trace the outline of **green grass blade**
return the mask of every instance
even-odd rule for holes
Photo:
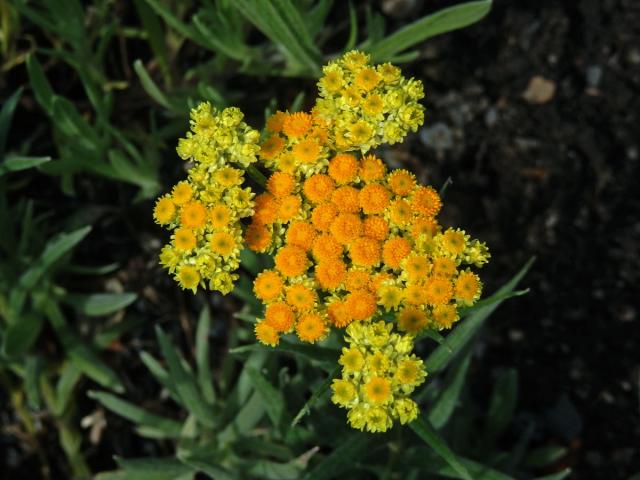
[[[24,88],[20,87],[5,101],[0,112],[0,159],[5,151],[7,136],[11,125],[14,112]]]
[[[456,454],[451,450],[430,423],[428,418],[421,414],[418,418],[409,424],[410,428],[423,440],[444,460],[465,480],[472,480],[468,471],[458,458]]]
[[[54,92],[40,64],[36,59],[34,55],[31,54],[27,56],[26,64],[31,86],[34,92],[36,99],[50,116],[53,112],[53,100],[55,96]]]
[[[14,154],[8,154],[0,165],[0,176],[12,172],[19,171],[38,166],[50,161],[52,157],[33,157]]]
[[[149,75],[142,62],[140,59],[136,59],[133,64],[133,68],[137,75],[143,88],[148,95],[167,110],[173,111],[174,109],[169,101]]]
[[[174,458],[152,458],[124,459],[119,457],[115,457],[116,462],[125,472],[125,479],[148,480],[174,480],[190,478],[189,474],[195,475],[195,470],[191,467]]]
[[[471,354],[467,354],[457,366],[446,381],[441,394],[438,399],[430,409],[428,417],[430,422],[436,429],[440,429],[447,423],[456,407],[466,376],[470,364]]]
[[[332,453],[328,455],[325,459],[306,475],[303,478],[303,480],[328,480],[338,478],[342,478],[341,475],[350,470],[358,460],[367,453],[370,445],[370,436],[357,432],[352,434],[343,442],[335,447]]]
[[[105,392],[93,391],[89,391],[88,396],[102,404],[106,408],[120,416],[135,423],[136,425],[150,427],[162,431],[166,437],[173,438],[179,438],[182,427],[180,422],[153,414],[114,395]]]
[[[180,398],[168,372],[164,369],[156,359],[145,351],[140,352],[140,359],[155,378],[169,393],[174,400],[178,403],[180,403]]]
[[[438,346],[429,356],[425,363],[428,372],[434,374],[444,369],[457,352],[470,342],[473,337],[493,311],[501,304],[505,293],[512,292],[520,281],[531,267],[535,260],[535,257],[530,259],[512,279],[499,289],[493,297],[495,300],[483,307],[475,311],[457,325],[454,329],[446,338],[446,344]]]
[[[493,445],[494,443],[509,424],[516,409],[518,393],[518,375],[516,369],[510,369],[503,372],[498,378],[493,390],[486,418],[486,423],[483,445]]]
[[[211,319],[209,308],[205,306],[202,310],[198,322],[196,334],[196,341],[195,352],[197,371],[197,375],[199,386],[204,398],[208,403],[213,404],[216,397],[213,385],[213,379],[210,366],[209,349],[209,335]]]
[[[566,468],[560,472],[535,478],[534,480],[562,480],[569,476],[571,474],[571,470],[570,468]],[[629,480],[634,480],[633,478]]]
[[[431,37],[454,30],[463,28],[480,20],[491,10],[492,0],[480,0],[457,5],[444,9],[422,18],[404,27],[374,44],[368,49],[374,61],[378,62],[389,61],[396,55],[411,47],[416,45]]]
[[[128,292],[126,293],[105,293],[83,294],[69,294],[62,298],[63,302],[68,304],[82,314],[90,316],[102,316],[112,314],[127,307],[137,299],[137,294]]]
[[[42,316],[33,312],[28,312],[20,315],[18,321],[9,324],[2,338],[2,353],[8,357],[18,357],[26,353],[36,340],[40,333],[44,324],[44,320]]]
[[[296,426],[305,415],[309,413],[311,408],[329,389],[331,385],[334,378],[336,378],[341,369],[340,365],[334,369],[313,393],[294,418],[291,424],[292,427]]]
[[[284,398],[281,392],[274,387],[263,375],[261,372],[253,368],[247,368],[247,372],[256,390],[262,399],[265,410],[272,422],[275,428],[278,429],[282,424],[285,408]]]
[[[208,427],[215,427],[215,418],[212,413],[211,408],[203,399],[197,387],[196,380],[191,372],[187,371],[183,364],[184,361],[171,344],[165,333],[157,326],[156,335],[162,352],[168,365],[171,380],[185,408],[191,413],[204,425]]]

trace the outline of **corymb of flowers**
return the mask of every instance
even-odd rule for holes
[[[372,150],[383,144],[395,144],[424,123],[423,87],[420,81],[403,77],[400,70],[391,64],[371,65],[369,55],[353,50],[325,66],[318,84],[319,96],[311,112],[277,112],[267,120],[264,136],[243,122],[243,115],[236,107],[218,111],[206,102],[191,111],[191,132],[178,143],[178,156],[193,163],[187,178],[158,200],[154,212],[155,220],[172,231],[171,242],[161,250],[160,262],[184,289],[208,288],[227,294],[233,289],[242,248],[272,255],[275,267],[259,273],[253,283],[254,294],[264,305],[264,313],[254,326],[258,342],[275,348],[283,335],[295,335],[301,342],[320,343],[334,329],[346,345],[340,357],[341,377],[332,381],[332,402],[348,410],[348,423],[354,428],[371,432],[386,432],[397,419],[402,425],[418,417],[418,405],[409,397],[427,376],[422,360],[412,353],[415,337],[424,331],[450,329],[459,318],[458,308],[472,306],[481,296],[482,283],[472,267],[482,267],[491,258],[486,245],[458,228],[440,226],[437,217],[443,202],[434,187],[419,184],[412,172],[402,169],[390,170]],[[244,186],[246,170],[257,166],[270,173],[261,193]]]

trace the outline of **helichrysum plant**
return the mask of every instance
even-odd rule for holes
[[[459,319],[458,308],[472,306],[481,296],[482,283],[472,268],[483,266],[490,257],[486,245],[457,228],[443,228],[436,219],[443,202],[434,187],[419,184],[412,172],[402,169],[390,170],[372,150],[381,145],[398,143],[424,123],[423,87],[420,81],[403,77],[400,70],[391,64],[371,65],[369,56],[355,50],[326,65],[318,83],[319,97],[311,112],[277,112],[267,120],[264,139],[242,121],[242,113],[233,107],[220,112],[205,102],[191,112],[191,132],[178,144],[179,157],[193,162],[187,180],[179,183],[156,203],[155,220],[173,231],[170,243],[164,247],[159,258],[182,288],[195,291],[199,287],[229,293],[233,287],[242,247],[272,255],[275,267],[258,273],[253,284],[255,296],[264,303],[264,313],[254,326],[257,341],[275,348],[283,335],[295,335],[300,341],[312,344],[323,341],[332,329],[341,332],[347,345],[340,356],[341,377],[332,381],[332,402],[347,409],[351,427],[372,432],[385,432],[397,421],[404,425],[418,417],[418,407],[410,395],[428,376],[422,360],[412,353],[415,337],[427,330],[448,330]],[[244,171],[257,163],[270,174],[258,195],[244,185]]]

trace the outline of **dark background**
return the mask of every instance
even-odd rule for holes
[[[507,301],[492,317],[480,343],[478,369],[492,371],[514,366],[519,371],[519,404],[513,434],[534,423],[533,442],[567,445],[571,453],[560,462],[575,469],[573,478],[625,478],[640,469],[640,334],[637,297],[640,272],[640,199],[638,192],[640,149],[640,2],[629,0],[581,0],[554,1],[498,0],[489,16],[472,27],[429,40],[420,50],[420,57],[402,69],[425,82],[426,125],[401,146],[379,152],[392,166],[405,166],[417,172],[421,180],[440,187],[450,176],[441,223],[460,226],[489,245],[493,259],[481,273],[489,293],[510,277],[534,254],[538,260],[521,285],[532,288],[528,295]],[[151,222],[151,202],[132,205],[115,221],[101,222],[91,237],[92,247],[81,254],[94,263],[119,261],[128,266],[119,278],[128,289],[138,291],[146,300],[136,308],[151,321],[167,324],[186,308],[195,306],[191,294],[182,294],[156,265],[155,254],[165,234]],[[307,91],[307,106],[313,101],[314,81],[234,76],[223,81],[252,94],[236,102],[255,127],[262,123],[260,116],[269,98],[276,97],[282,107],[288,105],[300,89]],[[426,0],[422,2],[371,2],[375,8],[392,13],[390,27],[399,27],[419,15],[456,2]],[[60,216],[72,215],[78,199],[64,197],[48,176],[33,178],[30,190],[40,202],[49,202]],[[98,445],[91,454],[93,464],[110,468],[110,448],[142,448],[131,439],[130,424],[114,422],[122,431],[107,433],[109,440]],[[27,89],[11,132],[34,132],[48,121]],[[111,360],[132,386],[146,373],[124,346]],[[3,99],[26,79],[24,67],[16,67],[0,83]],[[49,80],[70,99],[80,86],[67,80],[64,68],[58,68]],[[125,124],[145,95],[138,87],[124,97],[121,122]],[[127,192],[84,188],[81,180],[79,189],[100,207],[104,200],[120,194],[127,204]],[[169,144],[165,157],[166,186],[181,176],[180,165]],[[150,347],[152,327],[129,339],[132,345]],[[229,317],[238,302],[216,298],[221,318]],[[50,139],[36,143],[34,153],[55,155]],[[396,4],[415,3],[405,14]],[[486,394],[478,384],[478,395]]]

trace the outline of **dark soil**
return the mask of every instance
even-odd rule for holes
[[[640,3],[629,0],[506,1],[497,1],[489,17],[474,27],[430,41],[412,74],[423,79],[427,90],[427,121],[419,139],[429,141],[426,147],[417,140],[405,161],[423,164],[425,179],[438,186],[449,176],[454,180],[446,194],[443,222],[461,226],[488,243],[494,257],[483,273],[490,292],[534,254],[538,260],[523,283],[532,293],[508,302],[491,318],[484,360],[494,367],[513,366],[519,370],[520,416],[536,418],[536,439],[568,445],[573,453],[561,463],[575,468],[575,478],[624,478],[640,470],[640,340],[638,290],[640,275],[640,169]],[[535,75],[554,83],[555,93],[545,104],[530,103],[522,96]]]

